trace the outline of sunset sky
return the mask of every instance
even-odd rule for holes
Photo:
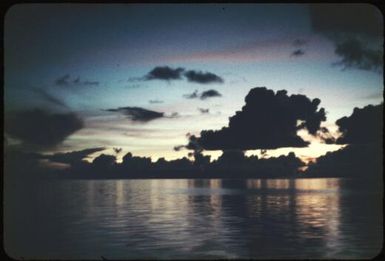
[[[362,56],[351,56],[348,48],[342,49],[339,37],[353,36],[367,45],[361,49],[365,55],[383,45],[382,28],[374,26],[382,24],[382,15],[374,6],[366,5],[357,6],[371,14],[370,18],[363,16],[352,18],[349,7],[355,9],[357,5],[343,6],[346,12],[340,12],[340,20],[347,22],[343,27],[326,25],[320,20],[315,6],[296,4],[181,4],[177,5],[135,4],[23,4],[12,6],[6,14],[4,32],[5,61],[4,90],[5,114],[11,114],[16,111],[38,108],[55,113],[73,112],[84,121],[83,127],[54,146],[38,149],[46,153],[71,151],[99,147],[107,147],[102,153],[113,153],[112,147],[123,148],[120,158],[128,151],[137,156],[147,156],[155,160],[160,157],[171,159],[187,156],[189,150],[174,151],[174,146],[187,144],[187,133],[198,135],[201,130],[216,130],[228,125],[228,119],[245,104],[245,97],[251,88],[263,86],[274,91],[285,89],[290,94],[303,94],[311,99],[318,98],[322,101],[319,106],[325,108],[327,119],[322,125],[327,127],[336,135],[335,121],[341,117],[351,115],[354,108],[383,102],[383,66],[362,66]],[[283,148],[267,152],[271,157],[293,151],[302,158],[318,156],[341,146],[322,144],[318,138],[306,137],[312,142],[308,148]],[[8,137],[10,145],[20,143],[16,138]],[[176,77],[166,76],[167,68],[176,73]],[[159,112],[153,117],[147,117],[147,111]],[[217,151],[205,153],[217,156],[222,153]],[[337,21],[331,13],[330,22]],[[348,26],[358,24],[353,30]]]

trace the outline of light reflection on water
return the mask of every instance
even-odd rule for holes
[[[17,258],[101,258],[156,258],[160,259],[189,258],[369,258],[378,254],[382,245],[382,187],[375,184],[366,185],[345,179],[326,179],[226,180],[213,179],[177,180],[154,180],[87,180],[43,181],[5,188],[5,246],[8,253]]]

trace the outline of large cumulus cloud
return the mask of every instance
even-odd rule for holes
[[[41,109],[33,109],[35,110],[20,111],[6,116],[5,125],[5,130],[7,134],[22,141],[26,145],[32,145],[38,147],[52,147],[62,142],[67,137],[83,127],[83,121],[79,116],[73,113],[54,114]]]
[[[383,104],[377,105],[369,105],[363,108],[355,108],[352,114],[348,117],[343,117],[337,120],[336,122],[342,135],[337,139],[337,143],[342,144],[347,144],[349,145],[334,152],[329,152],[325,155],[318,158],[316,162],[310,165],[306,175],[315,176],[330,176],[353,177],[369,179],[373,179],[377,182],[381,182],[383,171],[383,150],[382,146],[383,142]]]
[[[242,150],[253,149],[273,149],[281,147],[304,147],[309,144],[296,134],[299,129],[307,129],[311,135],[315,135],[321,130],[320,123],[326,120],[325,112],[323,108],[317,109],[320,102],[319,98],[311,100],[304,95],[294,95],[288,96],[286,90],[282,90],[275,92],[264,87],[258,87],[250,90],[245,99],[246,104],[234,116],[230,117],[228,127],[224,127],[220,130],[202,130],[199,138],[193,135],[189,137],[190,142],[187,147],[191,149],[202,148],[208,150],[219,150],[238,149]]]
[[[343,117],[337,120],[336,122],[342,135],[337,141],[337,143],[342,144],[366,144],[373,143],[382,144],[383,126],[383,103],[378,105],[369,105],[363,108],[354,108],[353,113],[348,117]]]

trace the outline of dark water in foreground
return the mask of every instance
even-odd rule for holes
[[[5,184],[5,247],[8,254],[16,258],[63,258],[67,259],[92,258],[122,259],[133,258],[181,259],[217,258],[369,258],[378,254],[382,246],[383,225],[382,210],[382,184],[368,184],[345,179],[326,179],[266,180],[79,180],[43,181],[24,184]]]

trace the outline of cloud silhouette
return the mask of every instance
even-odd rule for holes
[[[39,147],[52,147],[62,142],[67,137],[83,127],[83,121],[75,113],[55,114],[39,109],[33,109],[35,110],[24,111],[11,114],[6,117],[5,126],[6,133],[13,137],[21,140],[24,144]]]
[[[52,155],[44,155],[41,157],[48,159],[53,162],[63,163],[72,165],[82,161],[85,158],[89,155],[96,152],[101,151],[106,149],[103,147],[98,147],[96,148],[90,148],[78,151],[74,151],[65,153],[56,153]]]
[[[324,108],[318,109],[320,99],[315,99],[311,100],[304,95],[294,95],[288,96],[286,90],[281,90],[276,93],[263,87],[258,87],[250,90],[245,99],[246,104],[243,106],[241,111],[237,111],[235,115],[229,118],[229,125],[219,130],[202,130],[199,138],[191,134],[187,147],[190,149],[222,150],[235,149],[243,150],[252,149],[273,149],[283,147],[304,147],[309,144],[296,134],[299,129],[307,129],[311,135],[316,135],[320,128],[321,121],[326,121]]]
[[[144,77],[145,80],[167,80],[165,81],[173,80],[177,80],[181,79],[181,76],[184,71],[184,68],[179,67],[174,69],[168,66],[158,66],[153,69],[146,75]]]
[[[190,82],[194,82],[202,84],[219,83],[223,83],[224,81],[222,78],[215,74],[208,72],[197,71],[193,70],[190,70],[186,72],[185,71],[184,75],[187,79]]]
[[[225,81],[221,77],[213,73],[209,72],[204,72],[200,71],[192,70],[185,71],[185,68],[180,67],[176,68],[172,68],[168,66],[157,66],[148,73],[143,77],[139,77],[129,78],[133,81],[148,80],[163,80],[167,81],[174,80],[178,80],[182,79],[182,74],[189,82],[193,82],[201,84],[219,83],[223,83]]]
[[[340,61],[333,64],[343,66],[343,68],[355,68],[363,70],[368,70],[377,71],[383,68],[382,56],[383,52],[383,20],[381,12],[373,5],[365,4],[309,4],[312,30],[329,38],[335,45],[335,53],[342,58]],[[370,44],[371,48],[368,47]]]
[[[312,29],[316,32],[323,34],[331,38],[340,37],[341,34],[360,35],[371,38],[380,38],[383,32],[383,24],[381,12],[374,6],[369,4],[310,4],[309,6]]]
[[[350,68],[356,68],[364,70],[379,70],[382,66],[383,62],[382,57],[382,51],[378,50],[369,49],[356,39],[349,39],[336,44],[335,52],[342,59],[334,64],[343,66],[343,69]]]
[[[116,109],[108,109],[104,111],[117,112],[119,112],[124,114],[133,121],[146,122],[150,121],[155,119],[164,117],[164,113],[163,112],[159,112],[153,111],[138,107],[120,107]]]
[[[209,89],[211,90],[203,91],[202,93],[198,93],[198,90],[196,90],[192,93],[191,94],[187,94],[183,95],[184,98],[189,99],[196,99],[198,98],[202,100],[205,100],[209,98],[216,97],[221,97],[222,95],[217,91],[213,89]]]
[[[343,117],[337,120],[336,122],[342,135],[341,137],[337,139],[337,144],[366,144],[373,143],[382,144],[383,126],[383,103],[378,105],[369,105],[361,109],[359,108],[354,108],[352,115],[348,117]]]
[[[122,148],[113,147],[114,152],[117,154],[119,154],[122,150]]]
[[[205,91],[201,93],[200,98],[202,100],[204,100],[208,98],[217,97],[221,97],[222,95],[217,91],[213,89],[212,89]]]
[[[306,53],[301,49],[296,49],[298,50],[293,51],[291,55],[291,56],[298,57],[302,56]]]

